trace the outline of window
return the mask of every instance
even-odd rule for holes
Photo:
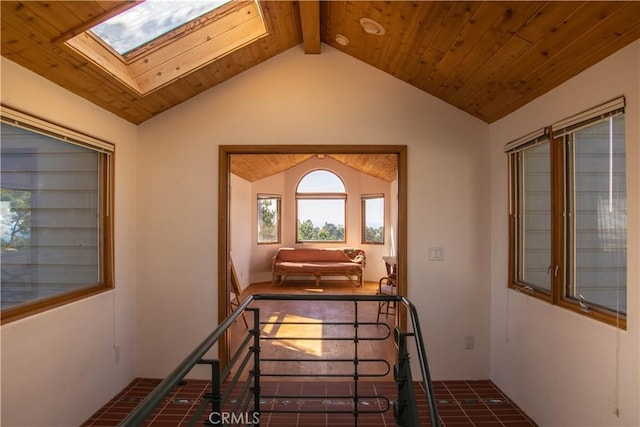
[[[345,242],[346,201],[347,197],[343,182],[336,174],[327,170],[317,170],[309,173],[302,178],[298,185],[296,193],[297,225],[296,242],[303,242],[310,241]]]
[[[362,198],[362,243],[367,244],[384,244],[384,211],[385,207],[384,200],[384,195],[364,195]]]
[[[172,2],[165,0],[146,0],[94,27],[90,30],[122,56],[156,39],[229,2],[228,0],[207,0]]]
[[[10,321],[112,288],[112,205],[110,193],[112,172],[112,145],[2,107],[1,184],[1,251],[2,256],[1,281],[2,322]]]
[[[280,243],[280,222],[281,196],[273,195],[258,194],[257,199],[258,237],[258,244]]]
[[[620,327],[626,328],[626,174],[624,116],[624,99],[620,98],[571,118],[564,120],[507,145],[510,170],[510,255],[509,280],[510,286],[563,307]]]
[[[126,2],[104,13],[111,18],[81,33],[71,31],[58,41],[63,49],[79,55],[112,76],[140,95],[145,95],[173,82],[178,78],[207,65],[233,51],[253,43],[268,34],[259,3],[255,1],[221,1],[209,0],[187,1],[147,0],[143,2]],[[121,11],[118,15],[112,16],[115,10]]]

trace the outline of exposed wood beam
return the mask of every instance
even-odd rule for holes
[[[299,2],[299,4],[304,50],[306,54],[320,54],[320,27],[319,0],[303,0]]]

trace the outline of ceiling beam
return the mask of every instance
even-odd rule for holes
[[[304,50],[306,54],[320,54],[320,23],[319,0],[301,0],[299,4],[302,31]]]

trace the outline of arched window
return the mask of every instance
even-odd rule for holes
[[[322,241],[327,242],[345,242],[346,204],[347,195],[344,184],[336,174],[327,170],[315,170],[305,175],[300,181],[297,187],[296,194],[297,227],[296,242]]]

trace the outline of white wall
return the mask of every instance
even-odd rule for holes
[[[320,55],[305,55],[300,45],[142,124],[139,128],[139,188],[138,261],[138,376],[165,376],[215,326],[217,301],[217,170],[219,145],[292,144],[399,144],[408,146],[408,217],[398,219],[409,223],[408,274],[409,296],[419,308],[434,379],[489,377],[489,237],[488,125],[451,106],[324,44]],[[428,246],[445,247],[446,261],[428,262],[426,256]],[[464,351],[464,336],[475,335],[476,349]],[[172,230],[170,235],[157,230]]]
[[[231,255],[239,282],[239,285],[242,291],[251,283],[249,272],[252,265],[252,250],[253,236],[257,236],[253,229],[254,220],[257,200],[254,204],[255,197],[252,197],[252,187],[251,183],[234,175],[230,175],[230,184],[231,188],[230,193],[230,239]]]
[[[640,65],[640,42],[636,42],[503,119],[491,125],[491,234],[490,245],[492,249],[491,290],[491,379],[542,426],[567,425],[640,426],[639,392],[640,376],[640,291],[639,287],[640,243]],[[628,277],[628,329],[623,331],[507,289],[507,164],[503,148],[505,143],[537,129],[600,104],[623,94],[627,101],[625,120],[626,124],[628,219]],[[615,408],[620,408],[619,418],[615,414]]]
[[[136,220],[136,152],[137,130],[135,126],[126,122],[2,57],[1,87],[3,104],[39,117],[111,142],[116,145],[115,164],[116,169],[115,196],[115,291],[110,291],[1,326],[1,362],[2,416],[0,424],[4,426],[62,426],[79,425],[128,384],[134,376],[135,336]],[[114,347],[118,347],[119,359]]]

